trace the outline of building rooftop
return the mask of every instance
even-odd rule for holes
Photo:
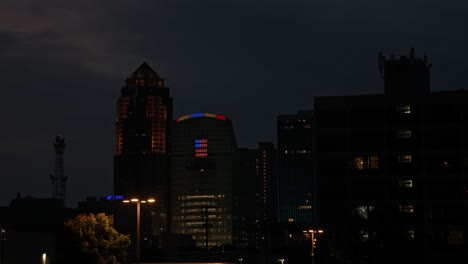
[[[156,77],[156,78],[160,79],[160,78],[159,74],[154,71],[146,62],[143,62],[141,66],[131,75],[130,74],[129,78],[152,78]]]

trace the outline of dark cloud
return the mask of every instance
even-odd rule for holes
[[[3,127],[0,133],[0,159],[3,170],[0,183],[0,202],[6,204],[18,191],[45,198],[52,192],[48,176],[53,170],[54,155],[52,141],[56,133],[62,133],[68,141],[65,157],[69,202],[71,206],[88,195],[102,195],[111,192],[115,105],[125,78],[145,60],[164,77],[174,99],[175,117],[202,110],[227,115],[233,120],[239,145],[254,148],[258,141],[275,141],[276,115],[313,107],[313,96],[382,93],[383,87],[377,69],[377,52],[402,54],[414,46],[419,57],[427,54],[432,65],[432,86],[434,90],[465,88],[467,81],[467,35],[463,33],[468,24],[467,3],[459,0],[447,1],[381,1],[359,0],[279,1],[241,0],[235,1],[193,0],[177,1],[129,0],[75,1],[4,0],[0,4],[0,79],[3,99],[0,109]]]

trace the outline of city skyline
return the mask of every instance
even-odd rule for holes
[[[123,1],[73,3],[70,7],[68,3],[25,1],[5,1],[0,6],[1,79],[5,100],[1,106],[4,128],[0,134],[3,174],[0,186],[0,205],[6,205],[19,193],[36,197],[50,197],[52,190],[49,175],[54,169],[53,139],[60,133],[66,138],[65,171],[70,207],[87,196],[112,194],[112,163],[117,97],[126,79],[144,60],[164,78],[174,100],[174,118],[197,112],[208,112],[224,115],[232,119],[239,147],[256,147],[259,141],[270,141],[276,144],[276,115],[294,113],[301,109],[313,109],[313,96],[323,96],[383,93],[383,84],[377,69],[377,53],[382,50],[386,56],[407,54],[410,47],[415,47],[417,57],[427,55],[431,64],[431,91],[465,89],[468,54],[464,48],[468,40],[462,29],[468,23],[465,12],[467,3],[452,0],[450,4],[435,1],[349,4],[330,1],[326,3],[285,2],[275,1],[268,3],[241,1],[220,3],[209,1],[198,3],[187,1],[130,4]]]

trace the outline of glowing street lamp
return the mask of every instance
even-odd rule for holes
[[[311,235],[311,252],[312,264],[316,263],[315,262],[315,247],[316,241],[315,234],[317,233],[322,234],[324,231],[320,229],[319,230],[315,230],[311,229],[309,230],[305,230],[302,232],[306,233],[310,233]]]
[[[124,203],[131,203],[129,202],[136,203],[137,205],[137,221],[136,242],[136,262],[137,264],[140,263],[140,217],[140,204],[143,203],[154,203],[156,199],[152,198],[148,199],[144,200],[145,199],[142,200],[138,198],[133,198],[129,200],[123,200]]]

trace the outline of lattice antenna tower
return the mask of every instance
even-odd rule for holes
[[[65,206],[66,200],[66,182],[68,178],[64,176],[64,151],[66,146],[65,139],[61,135],[57,135],[53,143],[55,151],[55,174],[50,176],[53,187],[52,197],[63,201],[63,205]]]

